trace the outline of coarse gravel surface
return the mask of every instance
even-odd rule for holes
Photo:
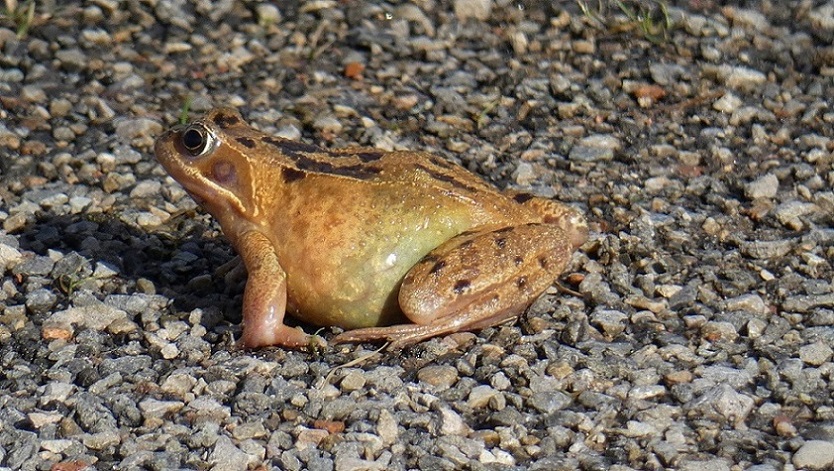
[[[834,464],[834,169],[834,1],[727,2],[703,0],[669,2],[667,31],[659,14],[644,29],[613,5],[583,13],[575,1],[418,0],[408,3],[344,0],[281,1],[92,0],[85,2],[37,2],[34,16],[22,34],[6,16],[0,28],[0,468],[32,470],[132,469],[433,470],[750,470],[830,469]],[[502,188],[521,189],[566,202],[586,213],[593,232],[560,281],[517,323],[425,341],[401,352],[373,353],[374,345],[341,345],[314,352],[238,349],[241,296],[245,278],[218,227],[161,168],[152,155],[153,140],[188,108],[192,117],[216,105],[237,106],[253,127],[325,146],[429,150],[469,168]]]

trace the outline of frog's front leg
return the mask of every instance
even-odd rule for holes
[[[465,330],[475,330],[495,325],[519,315],[556,280],[567,264],[576,242],[573,235],[557,224],[531,223],[498,229],[488,229],[466,232],[448,241],[428,254],[410,270],[404,279],[399,294],[399,303],[404,313],[414,324],[354,330],[341,334],[333,340],[337,343],[385,339],[393,342],[392,347],[396,348],[435,336]]]
[[[243,303],[243,330],[242,341],[244,346],[248,348],[277,345],[294,348],[310,345],[310,337],[301,330],[284,325],[287,298],[286,273],[280,264],[271,241],[262,233],[255,231],[248,231],[238,237],[236,247],[246,267],[248,274]]]

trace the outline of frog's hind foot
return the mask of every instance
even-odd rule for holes
[[[388,350],[398,350],[434,336],[439,335],[438,329],[431,329],[431,326],[424,326],[413,324],[406,324],[386,327],[379,327],[365,328],[354,330],[344,332],[331,339],[331,343],[336,344],[344,343],[377,342],[385,341],[390,342]]]
[[[338,335],[330,341],[334,344],[345,343],[376,342],[386,341],[390,342],[388,350],[398,350],[430,338],[463,331],[478,330],[497,325],[509,320],[517,318],[526,308],[526,304],[518,304],[487,317],[481,317],[474,311],[452,318],[440,318],[429,324],[424,325],[414,324],[404,324],[385,327],[379,327],[365,328],[348,331]]]

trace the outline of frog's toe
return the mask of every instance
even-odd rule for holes
[[[394,326],[365,328],[348,331],[338,335],[332,339],[333,344],[348,343],[371,342],[390,342],[389,349],[399,349],[411,345],[420,341],[443,333],[429,325],[404,324]]]
[[[308,336],[308,340],[307,349],[311,351],[321,350],[325,350],[328,346],[328,342],[322,337],[318,335],[314,334]]]

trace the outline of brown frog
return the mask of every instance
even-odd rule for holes
[[[389,340],[395,349],[437,335],[492,326],[519,315],[559,277],[575,249],[586,241],[588,230],[584,218],[571,207],[516,191],[499,192],[465,169],[426,152],[403,151],[387,152],[368,148],[327,149],[265,134],[247,125],[235,109],[218,108],[188,125],[174,127],[156,140],[155,153],[164,168],[216,219],[242,259],[249,274],[243,301],[243,342],[246,347],[268,346],[301,347],[311,344],[311,337],[300,329],[284,325],[285,312],[316,326],[336,326],[346,329],[334,342]]]

